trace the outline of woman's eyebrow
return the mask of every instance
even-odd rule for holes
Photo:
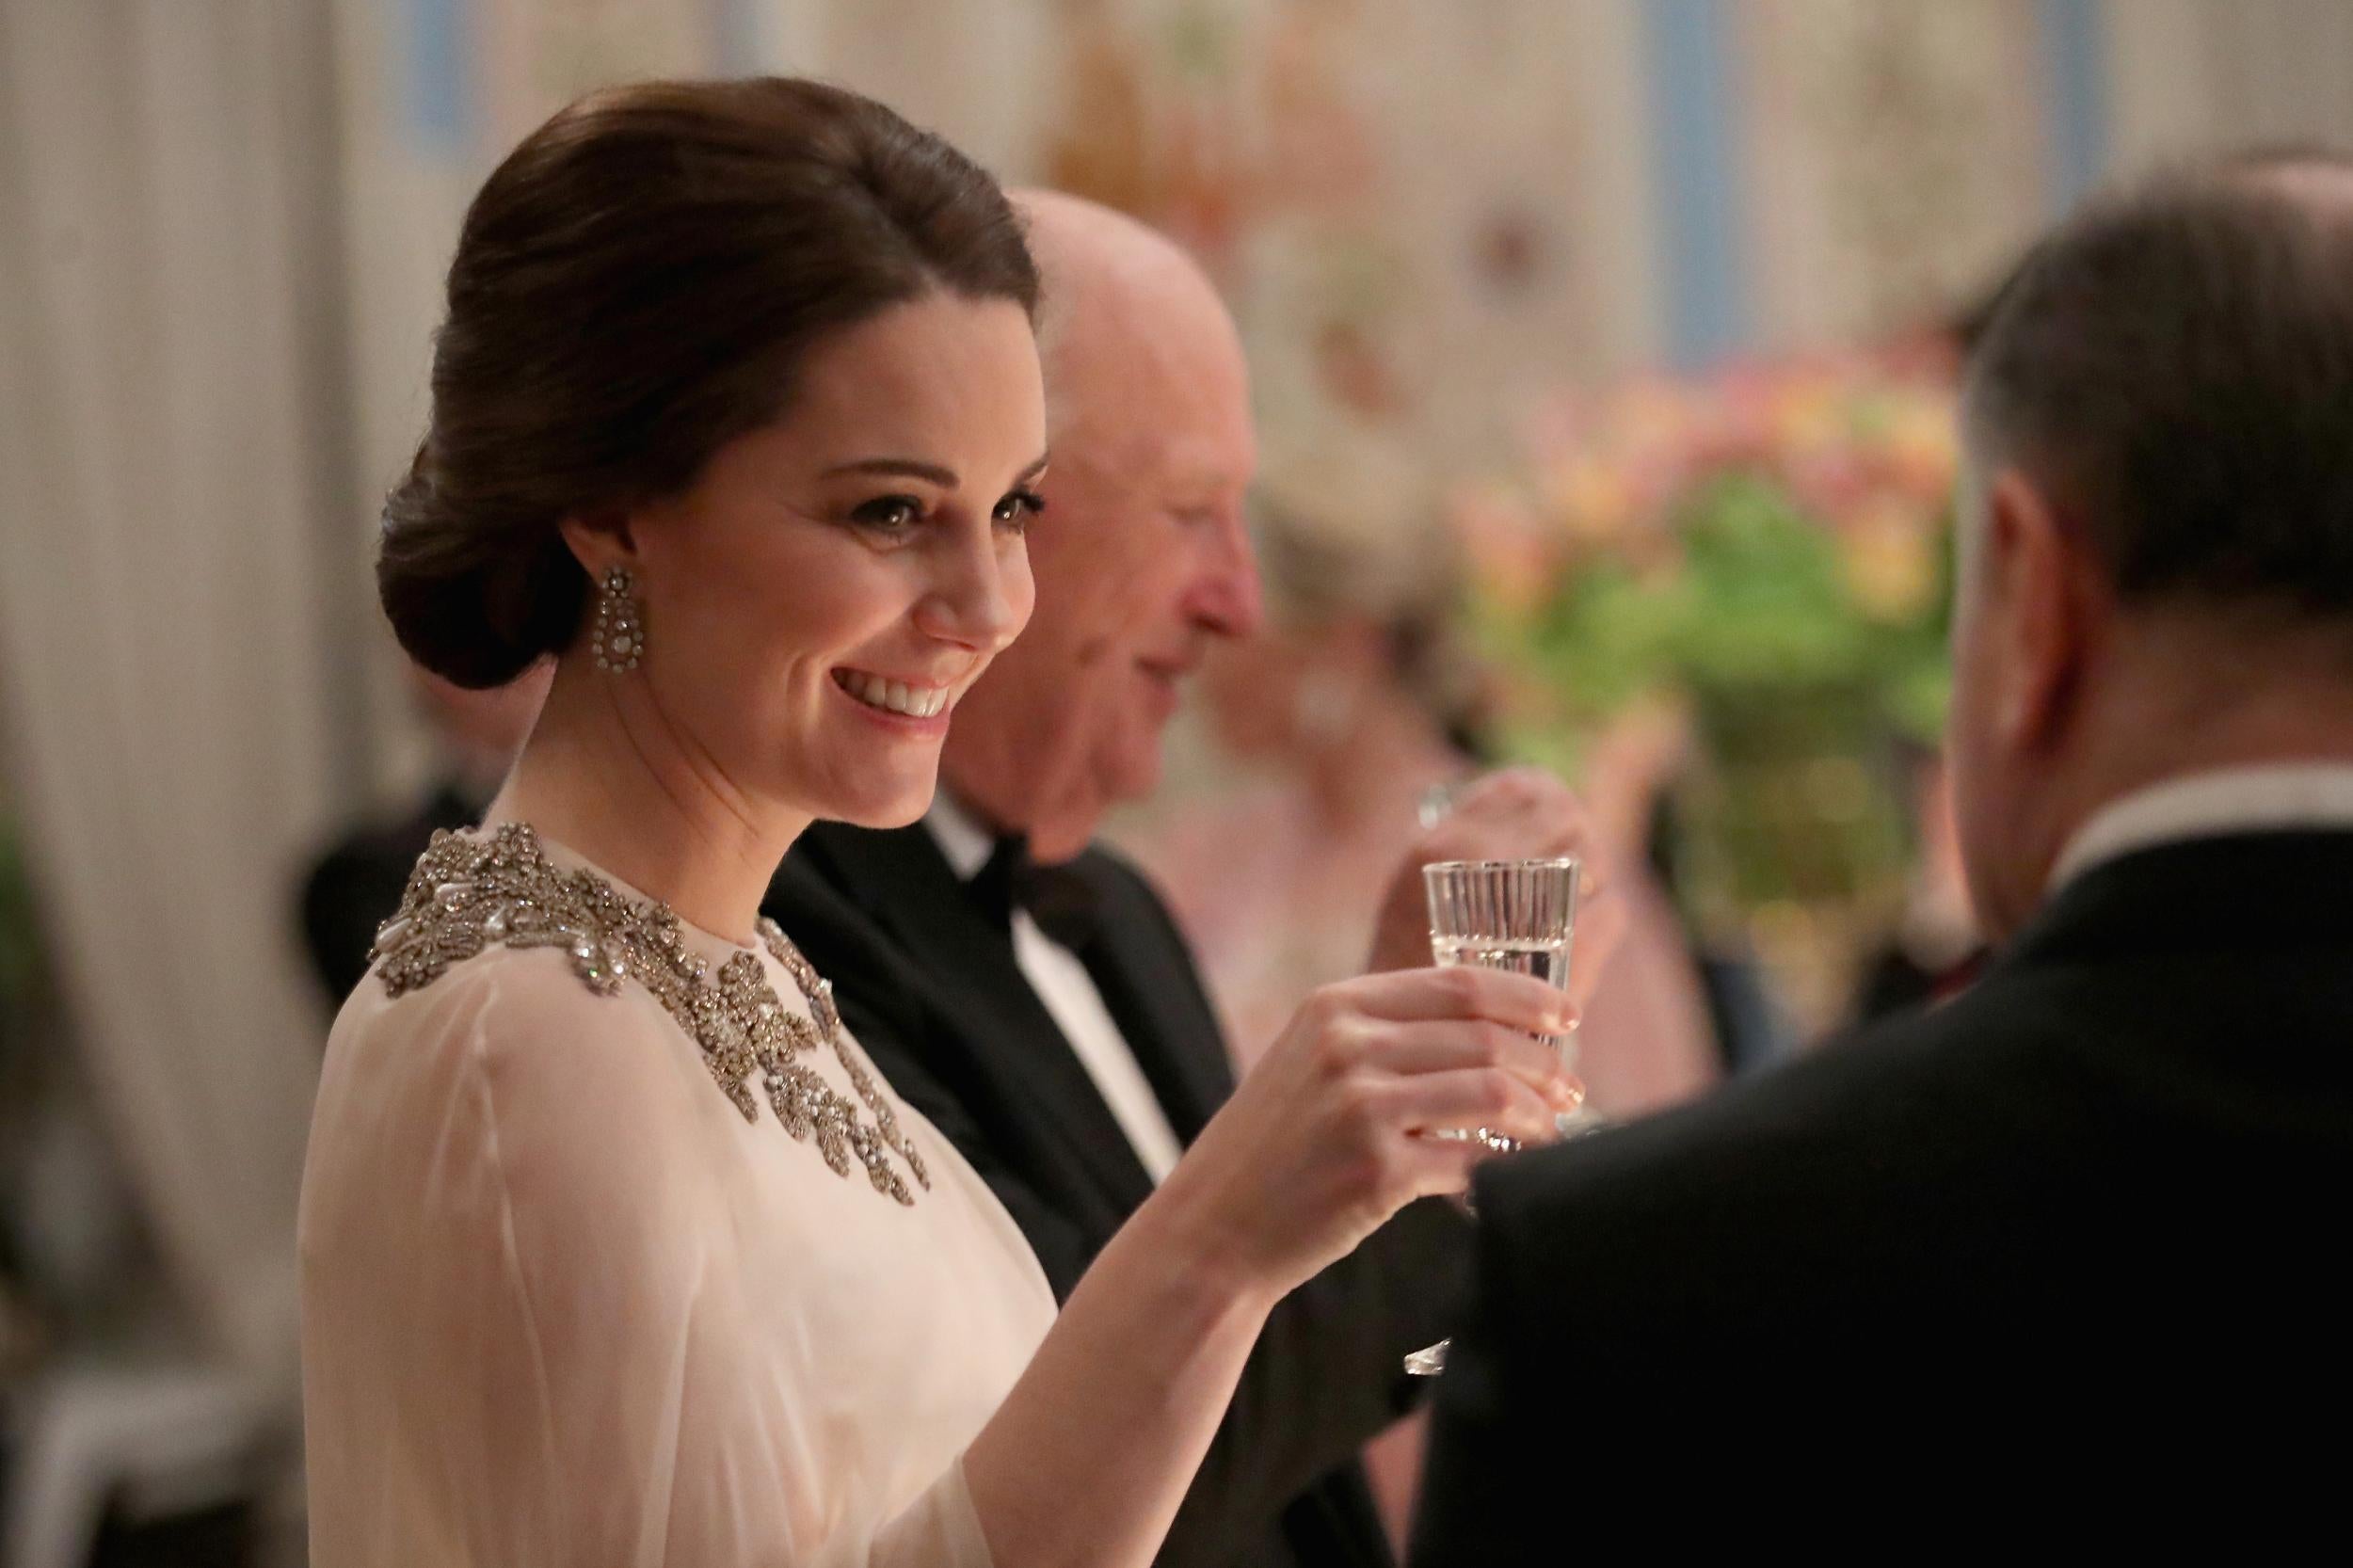
[[[956,489],[960,482],[953,472],[938,465],[904,457],[876,456],[837,465],[824,471],[824,477],[851,473],[862,473],[920,479],[944,489]]]

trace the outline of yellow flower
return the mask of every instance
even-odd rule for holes
[[[1550,589],[1553,563],[1540,528],[1522,500],[1500,486],[1468,488],[1456,497],[1450,512],[1454,532],[1461,542],[1472,583],[1481,596],[1504,613],[1522,617],[1535,610]]]
[[[1836,389],[1819,377],[1795,375],[1776,391],[1771,410],[1772,437],[1775,447],[1793,456],[1817,453],[1840,444],[1846,434],[1848,410]]]
[[[1590,456],[1580,456],[1562,466],[1554,475],[1550,498],[1568,536],[1582,545],[1604,544],[1622,536],[1633,520],[1636,508],[1633,489],[1620,467]]]
[[[1939,501],[1950,491],[1959,465],[1959,448],[1953,409],[1946,401],[1921,397],[1901,399],[1893,408],[1884,439],[1887,465],[1909,493]]]
[[[1936,554],[1929,529],[1921,517],[1899,502],[1881,497],[1857,515],[1842,534],[1842,565],[1849,592],[1865,615],[1885,623],[1901,623],[1927,611],[1936,588]]]

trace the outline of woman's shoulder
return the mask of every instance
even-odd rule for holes
[[[478,1022],[490,1015],[510,1025],[543,1017],[552,1027],[586,1030],[591,1035],[636,1027],[664,1015],[643,992],[610,976],[582,974],[592,964],[555,945],[499,942],[436,959],[429,976],[403,976],[378,957],[338,1014],[334,1033],[411,1032],[421,1027]]]
[[[640,985],[590,984],[567,948],[497,943],[453,960],[430,979],[399,988],[373,971],[341,1015],[329,1042],[312,1123],[310,1181],[320,1190],[407,1190],[452,1224],[469,1215],[538,1235],[571,1235],[592,1213],[642,1246],[692,1219],[694,1186],[713,1132],[730,1117],[694,1046]],[[392,1173],[432,1173],[396,1181]]]
[[[409,874],[397,908],[378,931],[370,957],[369,980],[392,999],[437,984],[454,969],[466,966],[478,978],[482,968],[471,962],[487,954],[545,949],[566,953],[580,983],[594,994],[616,995],[629,969],[620,939],[646,923],[631,900],[591,870],[557,865],[527,824],[509,823],[486,832],[437,830]],[[647,932],[675,949],[680,939],[673,918],[666,932]]]
[[[679,1026],[644,984],[664,948],[634,904],[599,876],[552,862],[527,826],[510,824],[487,833],[438,832],[412,872],[395,914],[379,931],[366,975],[340,1014],[328,1045],[327,1080],[356,1072],[372,1079],[493,1075],[507,1096],[560,1096],[593,1083],[631,1096],[680,1074]]]
[[[346,1002],[329,1037],[320,1089],[320,1114],[338,1104],[376,1108],[371,1114],[397,1116],[404,1106],[438,1125],[460,1104],[472,1106],[463,1119],[487,1134],[521,1117],[574,1124],[608,1119],[649,1128],[686,1087],[707,1090],[671,1019],[638,987],[591,985],[578,974],[578,961],[562,949],[500,944],[454,959],[429,981],[397,987],[374,969]]]
[[[394,1008],[412,997],[424,997],[430,1009],[452,1012],[502,1005],[611,1023],[614,1013],[641,1014],[654,1005],[664,982],[698,964],[674,914],[632,898],[589,866],[558,863],[526,824],[511,823],[482,832],[438,831],[411,873],[395,913],[378,931],[361,994],[376,994]],[[615,1011],[597,1006],[618,999],[638,1004]]]

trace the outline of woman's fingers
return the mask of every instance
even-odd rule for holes
[[[1489,1067],[1428,1073],[1392,1080],[1384,1090],[1385,1118],[1410,1132],[1482,1130],[1524,1144],[1548,1140],[1555,1130],[1556,1101],[1513,1074]]]
[[[1439,1019],[1481,1019],[1534,1034],[1557,1035],[1568,1032],[1577,1016],[1563,992],[1541,981],[1505,971],[1465,966],[1453,968],[1396,970],[1364,977],[1328,989],[1369,1017],[1401,1022]]]
[[[1475,1139],[1448,1139],[1424,1137],[1406,1140],[1399,1163],[1407,1191],[1414,1196],[1452,1196],[1467,1192],[1474,1172],[1487,1160],[1497,1157],[1496,1151]]]
[[[1481,1020],[1433,1020],[1410,1024],[1376,1026],[1367,1032],[1364,1059],[1368,1064],[1400,1076],[1490,1069],[1511,1075],[1564,1111],[1574,1108],[1580,1095],[1554,1048],[1524,1032]]]

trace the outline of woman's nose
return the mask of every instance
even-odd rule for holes
[[[917,624],[927,634],[991,652],[1010,642],[1027,618],[1027,556],[1017,545],[1008,552],[995,536],[983,541],[962,543],[942,552],[939,580],[918,606]]]

